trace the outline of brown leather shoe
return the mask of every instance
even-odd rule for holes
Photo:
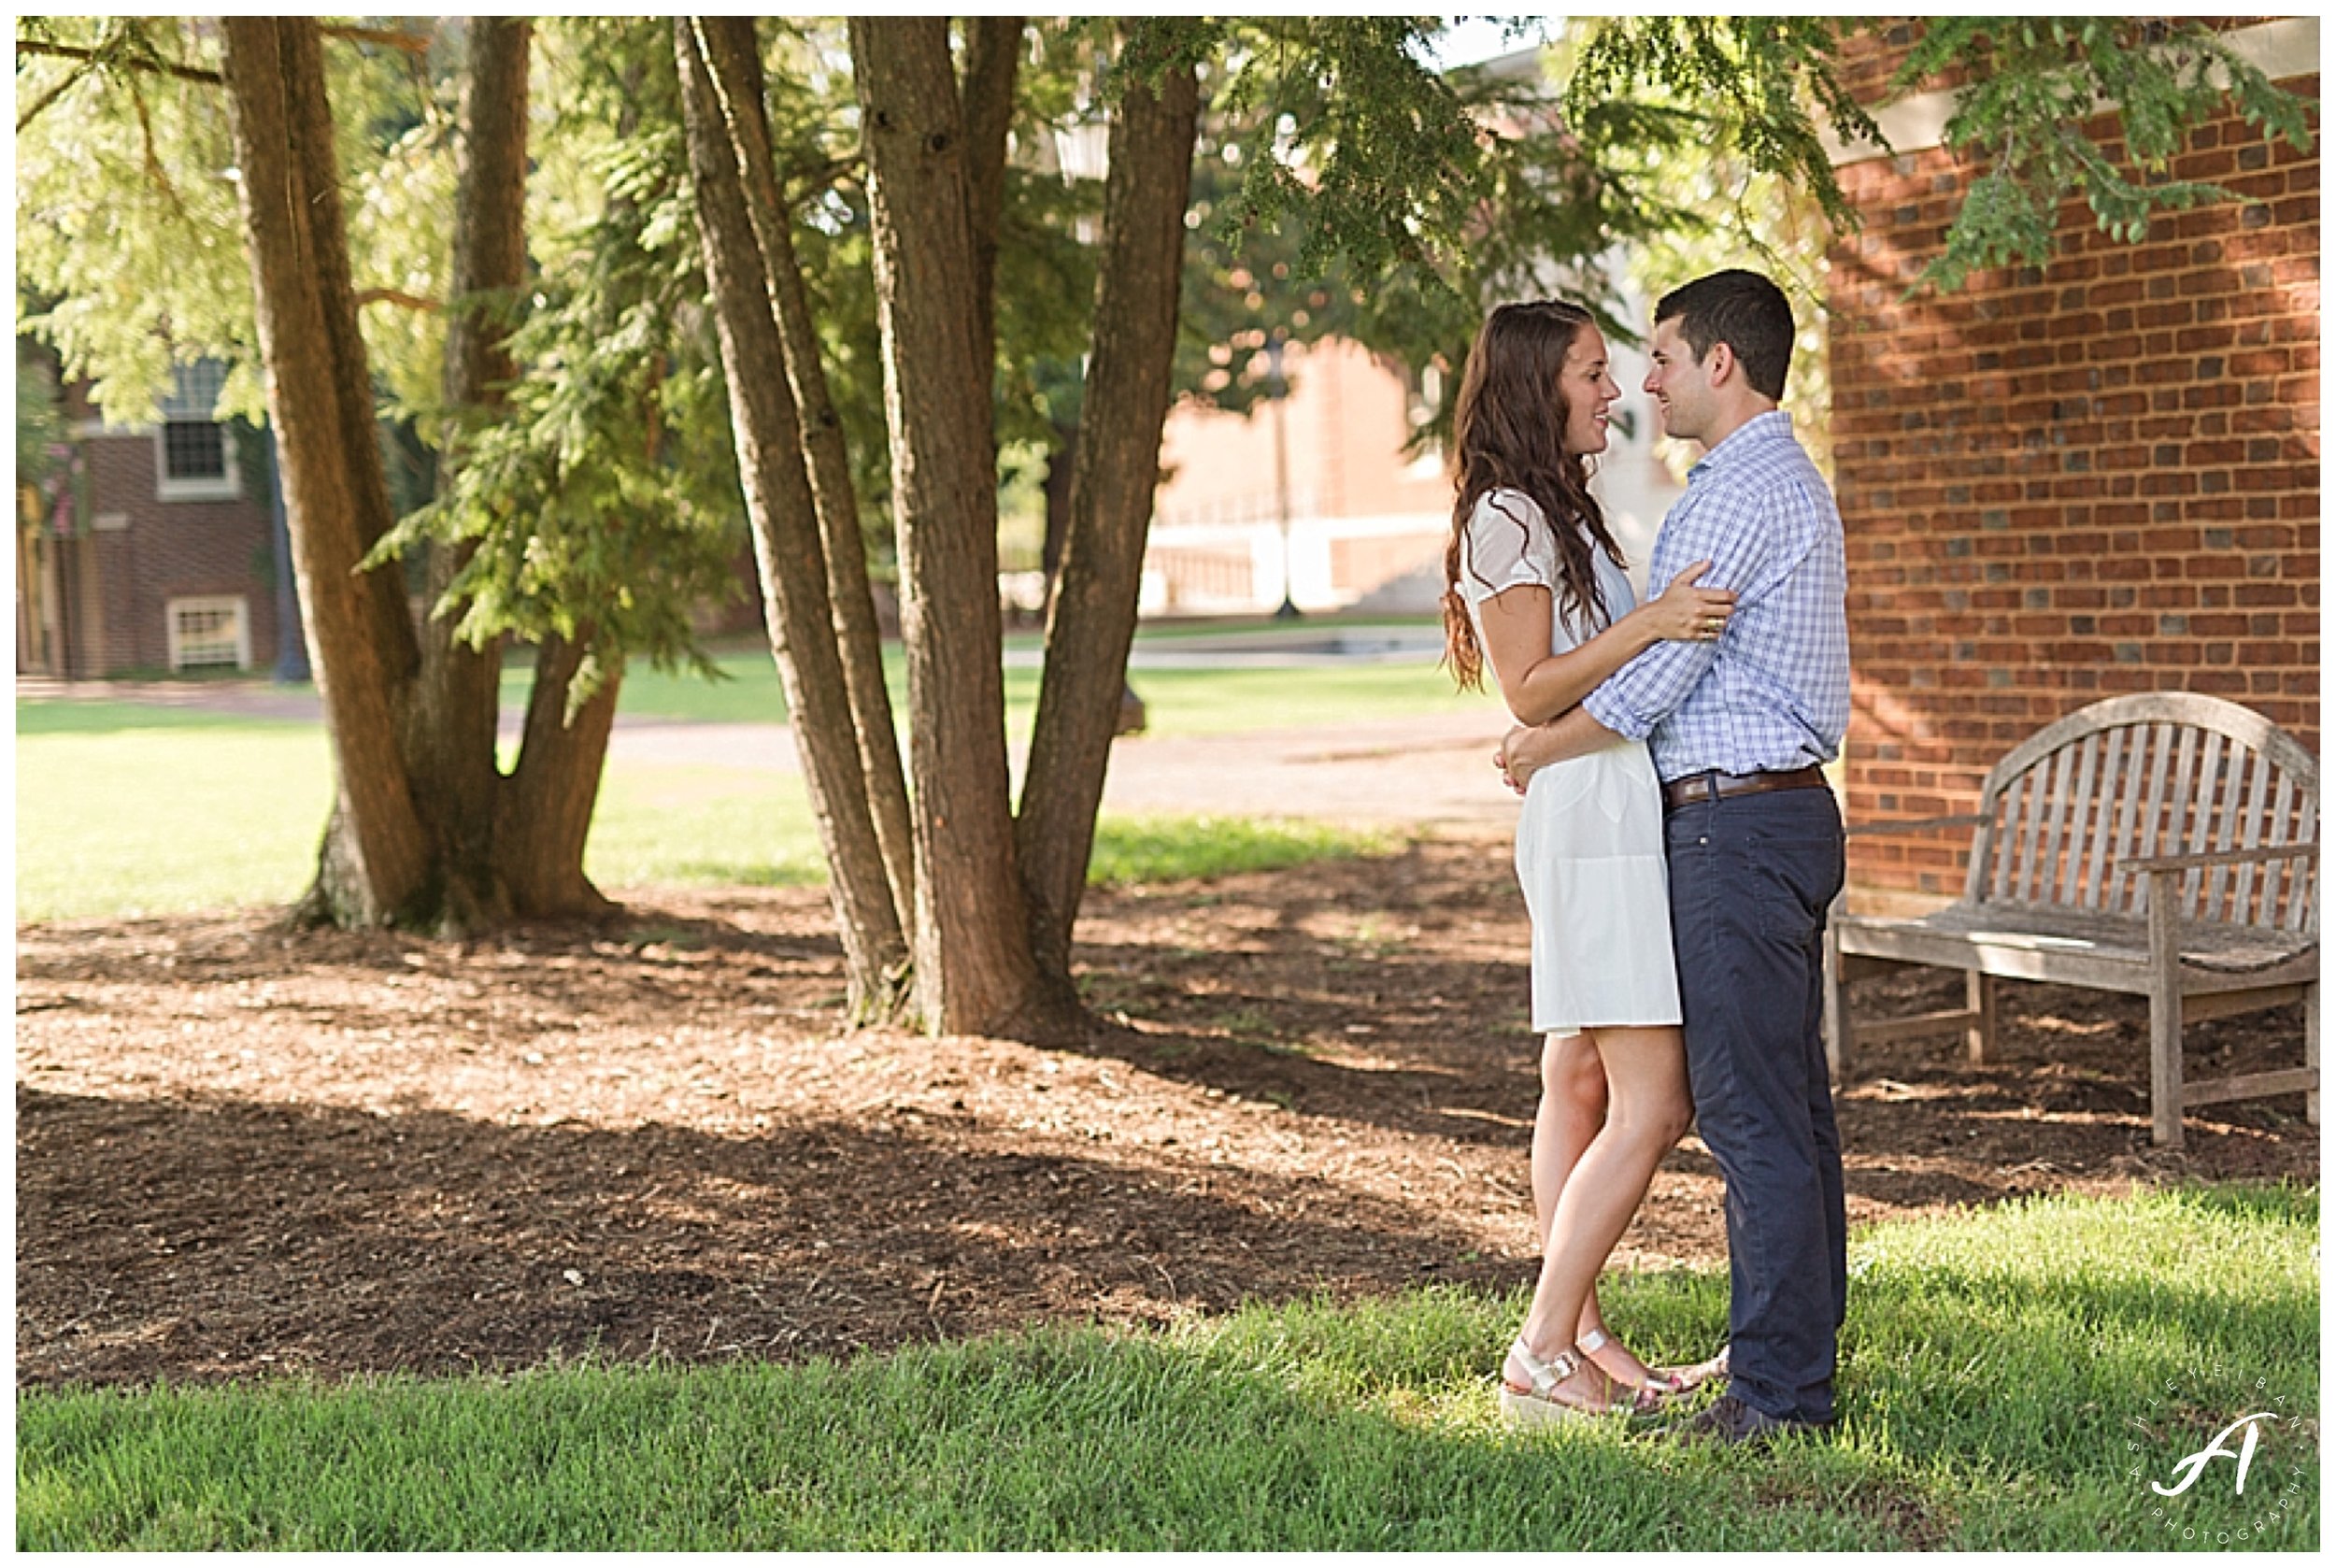
[[[1819,1424],[1772,1416],[1760,1411],[1732,1393],[1725,1394],[1704,1409],[1666,1428],[1665,1435],[1675,1442],[1714,1442],[1731,1447],[1750,1445],[1765,1446],[1780,1435],[1797,1432],[1822,1432]]]

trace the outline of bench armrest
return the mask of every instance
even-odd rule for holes
[[[2273,862],[2293,859],[2316,859],[2316,844],[2289,844],[2130,860],[2123,862],[2128,869],[2152,874],[2168,874],[2211,866]]]
[[[1875,837],[1917,834],[1950,827],[1981,825],[1989,820],[1987,815],[1974,813],[1903,820],[1890,820],[1860,824],[1847,830],[1848,837]]]

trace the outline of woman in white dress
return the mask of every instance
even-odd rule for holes
[[[1517,828],[1515,862],[1531,920],[1531,1026],[1545,1038],[1531,1171],[1543,1264],[1528,1318],[1503,1365],[1502,1408],[1514,1419],[1530,1422],[1639,1408],[1696,1385],[1711,1368],[1652,1370],[1605,1333],[1594,1281],[1690,1115],[1668,909],[1659,782],[1644,743],[1630,743],[1539,771],[1530,780]],[[1693,586],[1710,563],[1690,566],[1659,597],[1639,606],[1588,483],[1588,457],[1606,449],[1608,412],[1619,396],[1601,333],[1588,312],[1560,301],[1503,305],[1489,315],[1467,363],[1457,408],[1458,494],[1446,562],[1447,658],[1462,686],[1480,686],[1487,662],[1519,723],[1546,723],[1656,641],[1716,638],[1733,608],[1733,593]]]

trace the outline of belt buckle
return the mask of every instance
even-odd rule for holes
[[[1708,769],[1677,781],[1677,786],[1684,786],[1683,796],[1674,803],[1679,806],[1698,804],[1715,804],[1723,797],[1719,780],[1726,776],[1722,770]]]

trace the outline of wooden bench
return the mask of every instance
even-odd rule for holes
[[[1987,777],[1976,813],[1853,829],[1853,837],[1919,833],[1960,825],[1975,829],[1963,897],[1920,919],[1853,915],[1837,906],[1828,925],[1826,1004],[1829,1062],[1837,1082],[1849,1069],[1854,1035],[1873,1042],[1953,1031],[1966,1033],[1971,1062],[1985,1062],[1993,1045],[1996,980],[2009,976],[2150,997],[2152,1130],[2156,1144],[2179,1147],[2185,1109],[2206,1103],[2305,1091],[2308,1120],[2317,1125],[2316,762],[2295,739],[2252,710],[2208,695],[2158,692],[2101,701],[2059,720],[2012,751]],[[2183,1023],[2301,1000],[2305,1007],[2302,1067],[2186,1084],[2180,1039]],[[1893,962],[1959,968],[1967,975],[1963,1008],[1852,1027],[1843,988],[1850,977]]]

